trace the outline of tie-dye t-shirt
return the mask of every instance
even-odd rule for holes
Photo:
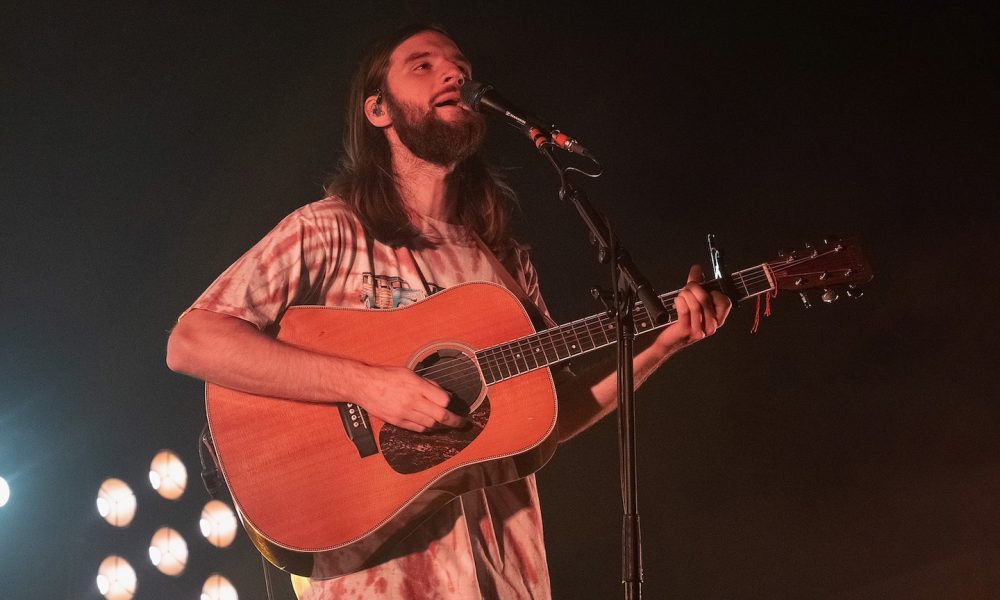
[[[363,228],[344,202],[330,197],[295,210],[215,280],[191,307],[242,318],[264,331],[279,320],[288,306],[305,304],[365,308],[389,308],[416,302],[436,291],[466,281],[489,281],[504,285],[505,277],[496,271],[496,262],[484,254],[482,246],[459,226],[423,217],[420,228],[432,246],[413,250],[392,247],[367,239]],[[310,581],[293,576],[294,587],[301,600],[324,600],[356,598],[419,599],[495,599],[550,598],[550,589],[536,484],[533,475],[507,484],[468,492],[443,507],[400,543],[413,549],[392,552],[399,557],[365,571],[333,579]],[[546,324],[553,324],[539,292],[538,279],[525,250],[517,248],[503,264],[522,289],[513,292],[527,295]]]

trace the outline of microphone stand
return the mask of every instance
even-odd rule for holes
[[[572,202],[589,230],[591,243],[598,245],[598,263],[612,262],[612,291],[610,304],[606,295],[595,289],[595,294],[604,301],[610,316],[615,319],[618,350],[617,377],[617,391],[620,463],[622,480],[623,513],[622,530],[622,576],[625,600],[638,600],[641,595],[642,567],[640,526],[637,497],[633,360],[635,333],[633,311],[636,300],[642,302],[655,325],[666,323],[668,319],[666,311],[649,283],[636,268],[627,252],[614,236],[607,219],[591,205],[584,192],[570,183],[567,173],[554,156],[552,143],[538,144],[539,152],[548,159],[559,174],[561,186],[559,192],[560,199]]]

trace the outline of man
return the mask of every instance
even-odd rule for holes
[[[408,369],[365,364],[351,359],[318,354],[283,344],[265,333],[292,304],[390,308],[419,300],[436,291],[464,281],[483,280],[501,284],[522,297],[540,325],[551,324],[531,261],[506,230],[513,194],[486,165],[479,151],[486,125],[460,101],[459,90],[471,74],[471,66],[450,37],[433,26],[413,26],[379,40],[360,65],[351,85],[342,169],[328,187],[329,197],[296,210],[224,272],[179,320],[169,339],[167,361],[170,368],[220,385],[262,395],[325,403],[352,401],[380,420],[414,431],[463,426],[465,418],[448,410],[449,393]],[[469,492],[437,511],[395,550],[396,558],[362,572],[334,579],[295,583],[301,598],[549,598],[550,592],[535,479],[532,475],[507,484]],[[698,286],[702,274],[696,265],[675,302],[680,321],[662,331],[634,360],[635,380],[639,385],[673,352],[716,331],[730,311],[729,299]],[[558,378],[558,440],[567,440],[615,409],[615,373],[610,363],[575,376],[563,371]]]

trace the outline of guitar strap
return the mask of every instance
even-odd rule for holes
[[[503,283],[509,290],[515,294],[522,303],[534,304],[528,298],[526,292],[521,284],[514,278],[506,267],[498,260],[494,254],[481,239],[478,235],[473,232],[472,236],[482,252],[491,263]]]
[[[470,232],[471,237],[490,263],[504,286],[515,295],[525,309],[537,329],[544,329],[553,327],[557,325],[553,320],[545,315],[528,295],[525,289],[475,232]],[[394,248],[394,252],[400,264],[408,264],[418,276],[426,293],[429,297],[434,291],[431,287],[412,251],[409,247]],[[365,231],[369,260],[373,283],[375,279],[374,240],[369,231]]]
[[[523,287],[511,274],[507,267],[502,264],[476,233],[471,232],[471,236],[481,251],[486,257],[506,288],[513,293],[526,306],[533,307],[534,303],[529,298]],[[399,263],[407,263],[418,276],[426,294],[430,296],[434,291],[431,286],[412,251],[409,247],[393,248]],[[370,270],[374,282],[376,274],[374,256],[374,239],[367,230],[365,232]]]
[[[529,314],[537,329],[551,328],[557,325],[551,318],[545,316],[535,303],[528,295],[524,288],[511,274],[507,267],[497,259],[494,254],[486,245],[477,234],[473,233],[474,238],[483,253],[490,260],[504,285],[516,296]]]
[[[424,289],[426,295],[429,296],[434,292],[411,251],[408,247],[397,247],[392,250],[401,264],[408,264],[418,276]],[[375,292],[376,270],[374,256],[375,252],[374,247],[375,239],[366,228],[365,235],[370,271],[372,279],[373,295]]]

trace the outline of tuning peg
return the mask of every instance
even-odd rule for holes
[[[856,300],[857,299],[861,298],[864,294],[863,290],[852,283],[845,292],[848,297]]]
[[[824,292],[821,297],[824,302],[829,304],[835,302],[840,296],[833,290],[828,288],[823,290]]]
[[[778,250],[778,258],[790,263],[794,260],[794,255],[795,251],[785,248]]]
[[[832,235],[828,235],[823,238],[823,245],[832,245],[837,243],[841,241],[840,236]]]
[[[805,308],[807,309],[811,308],[811,303],[806,292],[800,292],[799,294]]]

